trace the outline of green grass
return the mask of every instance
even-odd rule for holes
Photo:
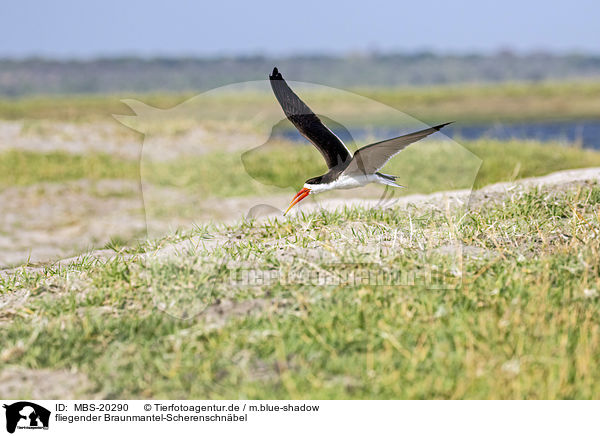
[[[18,98],[6,98],[0,99],[0,118],[12,120],[24,119],[28,118],[41,120],[88,121],[98,119],[110,119],[112,113],[129,113],[127,106],[119,101],[126,96],[108,95],[91,95],[55,96],[38,96]],[[178,94],[165,94],[159,95],[147,94],[139,97],[148,104],[155,107],[168,108],[182,102],[192,95]]]
[[[370,90],[358,91],[362,94],[406,112],[419,119],[434,121],[446,119],[468,122],[513,121],[559,119],[583,119],[597,118],[600,114],[600,82],[549,82],[488,84],[483,85],[446,86],[422,88]]]
[[[322,212],[263,223],[248,222],[228,227],[207,227],[155,241],[146,250],[191,238],[217,242],[215,250],[192,249],[170,258],[151,257],[147,260],[118,257],[104,265],[85,261],[69,268],[49,268],[43,273],[21,272],[3,279],[4,293],[22,289],[32,292],[25,304],[0,311],[0,369],[7,364],[33,368],[67,368],[84,372],[93,381],[94,389],[107,398],[597,398],[600,391],[600,300],[599,254],[600,250],[600,186],[590,185],[547,191],[514,191],[508,196],[473,202],[479,206],[466,215],[463,210],[405,208],[388,210],[355,208],[334,212]],[[370,271],[423,271],[432,265],[453,272],[457,260],[441,249],[454,239],[471,249],[462,262],[462,282],[451,275],[453,288],[433,290],[418,280],[411,286],[378,286],[341,280],[338,284],[319,286],[298,282],[231,287],[231,272],[247,268],[284,273],[340,272],[342,268],[358,270],[365,264]],[[185,320],[169,316],[154,307],[153,297],[201,295],[223,310],[209,307]]]
[[[389,162],[381,171],[400,176],[399,183],[407,185],[407,189],[400,191],[404,194],[421,193],[429,193],[442,190],[469,188],[473,185],[473,178],[476,173],[475,187],[480,187],[496,182],[543,175],[563,169],[600,166],[600,155],[598,151],[565,146],[558,143],[516,140],[505,141],[482,139],[475,141],[462,141],[441,143],[431,142],[418,143],[408,148]],[[301,186],[308,177],[324,174],[327,170],[320,155],[310,147],[281,145],[243,155],[242,159],[249,174],[264,184],[279,186]]]
[[[481,187],[495,182],[542,175],[561,170],[588,167],[600,166],[600,152],[588,149],[583,149],[556,144],[533,141],[512,140],[508,141],[483,140],[477,141],[458,141],[483,161],[474,187]]]
[[[471,188],[481,158],[483,162],[474,186],[483,186],[491,183],[546,174],[563,169],[600,166],[600,152],[564,146],[557,143],[543,143],[532,141],[500,141],[483,139],[476,141],[459,141],[462,147],[450,142],[439,143],[431,142],[416,144],[403,152],[384,167],[383,171],[400,176],[399,182],[408,186],[401,194],[424,193],[450,189]],[[273,146],[244,154],[213,152],[197,157],[188,157],[165,162],[144,161],[141,168],[142,180],[161,186],[181,188],[209,197],[256,196],[272,194],[278,188],[292,187],[296,190],[307,178],[321,174],[327,171],[319,153],[312,146],[281,142]],[[76,155],[62,152],[40,153],[13,150],[0,154],[0,187],[32,185],[41,182],[60,182],[85,178],[94,180],[115,178],[136,179],[140,178],[140,163],[103,154]]]
[[[136,162],[124,160],[105,154],[89,154],[81,155],[64,152],[39,153],[30,151],[10,150],[0,154],[0,189],[15,186],[25,186],[43,182],[62,182],[81,179],[88,179],[93,180],[119,178],[139,178],[139,167]]]
[[[365,88],[351,90],[359,94],[387,104],[420,119],[431,122],[451,119],[468,122],[536,120],[543,119],[567,119],[598,118],[600,114],[600,82],[568,82],[503,83],[499,84],[397,88]],[[49,96],[26,97],[17,99],[0,99],[0,119],[20,119],[27,118],[56,120],[87,121],[97,119],[110,119],[112,114],[131,114],[130,110],[119,100],[123,98],[136,98],[154,107],[168,108],[183,102],[194,95],[193,93],[180,94],[110,95]],[[248,90],[240,93],[218,95],[212,98],[214,109],[221,108],[224,115],[232,105],[239,110],[248,112],[250,119],[264,107],[270,107],[276,102],[270,93],[260,93]],[[330,106],[341,108],[349,102],[340,101],[338,96],[334,102],[326,92],[305,91],[302,95],[307,101],[323,109],[325,114]],[[365,114],[361,114],[363,122]]]

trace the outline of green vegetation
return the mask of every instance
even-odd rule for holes
[[[466,122],[541,120],[548,119],[573,119],[598,118],[600,114],[600,81],[587,82],[558,82],[504,83],[500,84],[395,88],[350,88],[354,92],[384,103],[419,119],[430,122],[437,122],[448,119]],[[110,119],[112,114],[131,114],[130,110],[119,100],[125,97],[138,99],[153,107],[170,108],[199,93],[158,93],[148,94],[124,93],[111,95],[38,96],[9,99],[0,99],[0,119],[20,119],[24,118],[79,121],[87,121],[97,119]],[[270,107],[275,103],[272,94],[248,90],[234,95],[218,95],[214,100],[215,107],[223,106],[225,114],[227,107],[246,108],[250,118],[262,107]],[[333,100],[326,92],[303,92],[303,98],[326,113],[329,105],[343,108],[348,102]]]
[[[335,212],[320,212],[282,220],[198,229],[187,234],[177,234],[139,249],[151,253],[150,259],[120,255],[103,265],[87,261],[68,267],[49,267],[41,273],[22,271],[2,279],[4,292],[27,289],[31,296],[0,311],[0,368],[11,364],[33,368],[62,368],[80,370],[92,380],[95,391],[108,398],[536,398],[597,398],[600,391],[600,298],[600,275],[598,257],[600,249],[600,186],[592,185],[545,191],[513,191],[510,196],[491,198],[475,197],[477,208],[465,216],[463,210],[400,208],[387,210],[354,208]],[[419,280],[410,286],[360,284],[340,278],[336,284],[319,286],[298,282],[232,287],[230,274],[248,268],[266,271],[337,274],[343,268],[377,267],[377,271],[422,271],[433,265],[452,272],[456,259],[444,249],[454,239],[465,245],[462,279],[455,288],[433,290]],[[185,320],[169,316],[153,306],[158,284],[180,294],[198,293],[212,284],[211,305]],[[189,239],[191,248],[174,257],[160,256],[154,248]],[[197,241],[217,245],[205,251]],[[205,259],[228,265],[227,269]]]
[[[428,142],[411,146],[386,166],[384,172],[400,175],[400,182],[408,185],[401,194],[428,193],[440,190],[470,188],[479,163],[476,157],[484,161],[476,178],[476,188],[500,181],[543,175],[563,169],[600,166],[600,152],[548,143],[516,141],[479,140],[475,141],[459,141],[465,148],[450,142]],[[141,170],[142,180],[161,186],[180,188],[199,193],[208,197],[255,196],[272,194],[276,187],[300,187],[308,177],[325,173],[326,169],[319,153],[311,145],[299,146],[293,143],[280,142],[275,145],[240,155],[236,153],[213,152],[197,157],[187,157],[164,162],[144,161]],[[60,182],[84,178],[93,180],[114,178],[135,179],[140,178],[140,166],[138,162],[103,154],[78,155],[62,152],[40,153],[13,150],[0,154],[0,187],[30,185],[40,182]]]
[[[500,84],[432,87],[424,89],[416,88],[389,90],[365,90],[359,93],[406,112],[419,119],[435,121],[445,119],[469,122],[538,120],[555,119],[574,119],[597,118],[600,114],[600,82],[573,82],[509,83]]]
[[[470,141],[458,141],[483,161],[474,186],[478,188],[499,181],[503,181],[542,175],[561,170],[600,166],[600,152],[594,150],[566,147],[561,145],[534,141],[521,141],[517,140],[505,141],[489,141],[483,140],[470,142]]]
[[[127,106],[120,101],[124,96],[110,95],[85,95],[63,96],[47,96],[39,95],[30,97],[16,98],[6,98],[0,99],[0,119],[7,119],[12,120],[28,118],[42,120],[54,120],[87,121],[97,119],[110,119],[112,114],[121,113],[129,113]],[[163,94],[159,95],[145,94],[139,98],[151,106],[162,108],[167,108],[182,102],[192,95],[174,94]]]
[[[473,177],[479,166],[478,158],[483,161],[475,182],[477,188],[496,182],[543,175],[563,169],[600,166],[600,153],[594,150],[569,147],[556,143],[515,140],[505,141],[482,139],[475,141],[466,141],[458,140],[458,144],[450,142],[438,143],[434,142],[418,143],[408,148],[392,160],[383,168],[382,172],[401,176],[398,182],[408,184],[407,189],[400,191],[404,194],[425,193],[453,189],[470,188],[474,182]],[[249,173],[264,184],[299,187],[309,175],[314,176],[325,173],[327,170],[319,153],[309,147],[301,147],[283,144],[243,155],[242,159]]]
[[[12,186],[21,186],[30,185],[41,182],[62,182],[81,179],[95,180],[117,178],[139,178],[139,170],[136,162],[119,159],[116,157],[104,154],[92,154],[80,155],[64,152],[39,153],[28,151],[11,150],[0,154],[0,190]]]

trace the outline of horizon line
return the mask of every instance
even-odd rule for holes
[[[397,56],[406,57],[428,56],[439,57],[468,57],[472,56],[485,57],[510,56],[519,57],[544,56],[566,57],[571,56],[600,57],[600,51],[596,51],[581,49],[548,49],[544,48],[523,50],[509,47],[499,47],[491,50],[445,50],[424,48],[407,50],[385,50],[373,49],[351,50],[342,52],[326,51],[300,51],[284,53],[270,53],[257,51],[206,53],[149,53],[124,51],[111,53],[98,53],[86,55],[76,54],[53,54],[31,53],[18,55],[6,53],[0,53],[0,61],[57,61],[62,62],[130,59],[141,60],[209,60],[232,59],[272,59],[319,58],[346,59],[356,57],[372,58]]]

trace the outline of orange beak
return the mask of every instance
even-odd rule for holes
[[[303,187],[296,195],[293,199],[288,208],[284,213],[284,217],[294,205],[295,205],[310,194],[310,189],[306,188]]]

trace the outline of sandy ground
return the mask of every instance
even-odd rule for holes
[[[26,187],[13,187],[0,192],[0,203],[2,207],[0,218],[0,265],[15,265],[29,261],[34,263],[62,257],[104,245],[113,237],[127,238],[145,233],[145,225],[142,205],[135,182],[112,180],[93,182],[85,180],[58,184],[47,183]]]
[[[85,375],[81,373],[62,370],[34,369],[15,367],[6,367],[0,374],[0,398],[7,399],[20,399],[24,398],[37,399],[56,399],[78,397],[82,397],[86,398],[91,394],[92,386]],[[99,395],[92,395],[94,399]]]
[[[138,159],[141,147],[141,137],[116,121],[112,122],[75,123],[39,120],[15,121],[1,120],[0,125],[0,152],[12,149],[39,152],[61,151],[79,154],[90,152],[105,153],[119,156],[130,159]]]
[[[294,194],[290,192],[267,197],[197,198],[183,190],[159,187],[146,188],[143,195],[139,182],[128,180],[78,180],[64,183],[40,183],[32,186],[8,188],[0,192],[0,268],[14,267],[23,264],[37,265],[104,247],[112,242],[120,245],[148,238],[158,238],[178,229],[189,229],[195,224],[214,222],[232,223],[242,218],[261,218],[265,216],[280,216]],[[378,204],[378,200],[348,199],[349,203]],[[322,201],[312,198],[306,201],[308,207],[317,207]],[[353,195],[349,190],[341,195]]]
[[[250,197],[206,200],[189,204],[190,199],[178,191],[157,189],[153,191],[154,198],[145,200],[163,204],[166,213],[146,216],[140,190],[136,182],[111,180],[98,182],[80,181],[63,184],[44,184],[23,188],[11,188],[0,193],[0,204],[4,204],[0,220],[0,266],[5,272],[28,261],[34,265],[79,255],[95,247],[101,247],[116,237],[124,241],[149,236],[157,237],[176,228],[189,228],[194,224],[208,221],[219,222],[232,222],[249,217],[261,220],[271,217],[282,218],[281,211],[291,199],[288,194],[264,198]],[[465,207],[473,206],[480,202],[503,198],[514,194],[523,189],[538,186],[562,186],[600,180],[600,168],[561,171],[546,176],[492,185],[473,192],[467,190],[442,192],[425,195],[412,195],[384,201],[378,198],[348,198],[305,201],[292,211],[291,215],[323,208],[330,210],[347,206],[383,207],[415,205],[419,207],[443,207],[447,204]],[[112,256],[113,250],[95,251],[100,257]],[[165,253],[179,248],[166,247]],[[188,213],[191,206],[193,213]]]
[[[264,137],[248,130],[229,129],[227,125],[222,129],[217,126],[205,127],[195,123],[183,127],[166,122],[165,131],[157,131],[147,135],[139,133],[116,120],[88,122],[84,123],[51,121],[45,120],[22,120],[14,121],[0,120],[0,152],[13,149],[42,153],[56,151],[61,151],[75,154],[96,153],[104,153],[132,160],[139,160],[143,148],[143,159],[163,161],[187,155],[200,155],[213,150],[228,151],[251,149],[264,143]]]
[[[127,180],[80,180],[64,183],[42,183],[25,187],[12,187],[0,192],[0,269],[23,264],[35,265],[75,255],[106,246],[112,242],[122,244],[151,237],[158,238],[179,228],[191,228],[195,223],[218,222],[232,222],[242,217],[264,214],[265,208],[258,206],[266,199],[252,197],[217,199],[200,199],[188,196],[184,190],[165,188],[148,189],[143,197],[139,182]],[[292,194],[283,194],[265,200],[283,207],[288,202]],[[278,209],[266,205],[266,211],[281,213]]]

